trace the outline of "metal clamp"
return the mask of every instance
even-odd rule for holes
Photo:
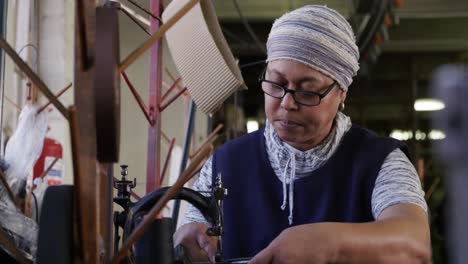
[[[216,180],[215,187],[213,191],[213,197],[216,202],[217,212],[217,216],[212,227],[208,228],[206,232],[208,236],[217,236],[217,249],[215,257],[216,262],[222,262],[222,242],[221,238],[224,234],[223,209],[223,202],[224,198],[228,193],[226,188],[223,188],[221,176],[221,173],[218,173]]]

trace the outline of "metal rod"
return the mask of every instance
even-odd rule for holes
[[[249,67],[258,65],[263,64],[265,64],[265,59],[261,60],[255,61],[252,62],[240,65],[239,68],[242,69]]]
[[[164,101],[171,92],[176,88],[178,84],[181,79],[179,77],[178,79],[174,81],[172,85],[171,85],[166,93],[162,96],[161,101],[164,102]]]
[[[172,86],[167,83],[163,81],[162,84],[163,87],[168,89],[172,88],[170,87]],[[180,82],[179,84],[177,84],[176,88],[180,91],[182,89],[184,89],[180,86]],[[183,96],[187,96],[187,93],[184,93]]]
[[[161,132],[162,138],[167,142],[165,143],[169,143],[171,141],[167,135],[161,130]]]
[[[131,0],[126,0],[144,12],[149,15],[153,18],[157,20],[162,24],[164,22],[159,17],[154,15],[154,14],[143,7],[137,3]]]
[[[172,86],[167,83],[163,81],[162,82],[162,86],[168,89]]]
[[[38,87],[41,91],[62,114],[68,121],[69,115],[66,109],[54,95],[46,85],[28,65],[24,62],[10,45],[2,38],[0,38],[0,46],[10,57],[14,62],[26,75],[36,87]]]
[[[130,191],[132,197],[136,199],[136,200],[140,200],[142,198],[139,195],[132,191]],[[110,178],[112,179],[111,186],[113,186],[114,182],[114,181],[118,181],[118,179],[114,176],[113,175],[113,170]],[[101,174],[102,174],[107,177],[109,176],[108,171],[105,171],[105,170],[101,168]]]
[[[189,150],[191,142],[192,134],[194,126],[195,120],[196,106],[193,100],[191,100],[190,103],[189,107],[187,123],[183,149],[183,154],[180,166],[180,176],[178,177],[181,177],[187,165],[187,163],[189,156]],[[174,200],[174,205],[172,217],[173,219],[173,227],[176,228],[179,214],[180,206],[180,200],[176,200],[175,202]]]
[[[43,179],[49,172],[53,167],[59,159],[59,157],[56,157],[53,161],[47,168],[39,177],[39,178]]]
[[[131,195],[136,201],[137,199],[137,201],[141,199],[141,198],[138,194],[133,191],[131,191]]]
[[[138,194],[133,191],[130,191],[131,196],[135,199],[138,200],[142,199],[141,198]],[[112,185],[113,183],[114,182],[120,180],[118,179],[114,176],[112,178],[113,180]]]
[[[175,139],[174,137],[171,141],[169,149],[164,163],[161,175],[160,184],[161,185],[162,185],[165,177],[168,164],[171,158],[172,151],[175,143]]]
[[[146,166],[146,193],[148,193],[159,188],[160,179],[161,143],[162,119],[159,107],[161,103],[162,87],[162,72],[163,44],[161,40],[152,45],[149,52],[150,57],[149,62],[148,103],[150,111],[150,115],[153,121],[153,125],[148,128]],[[158,14],[162,14],[162,0],[151,0],[150,3],[151,12]],[[152,33],[160,30],[160,23],[154,19],[150,19],[150,29]]]
[[[223,128],[223,124],[220,124],[212,131],[204,142],[205,143],[201,144],[200,148],[195,151],[190,157],[191,158],[196,155],[197,155],[200,150],[207,144],[209,144],[213,142],[215,140],[213,140],[216,136],[217,133]]]
[[[188,89],[185,87],[176,94],[165,104],[161,106],[159,110],[160,110],[160,112],[164,111],[167,107],[173,103],[176,99],[184,93]]]
[[[145,116],[151,127],[152,125],[153,127],[154,120],[150,117],[149,112],[147,107],[130,81],[124,71],[122,71],[121,74],[123,77],[132,94],[137,102],[141,110]]]
[[[27,194],[24,207],[24,214],[29,217],[30,217],[30,200],[32,196],[32,194],[35,188],[35,186],[33,183]],[[43,179],[49,172],[53,167],[58,160],[60,158],[56,157],[53,161],[47,168],[38,178]],[[38,214],[38,212],[35,213]]]
[[[164,68],[164,69],[167,75],[169,76],[173,83],[177,80],[176,79],[173,74],[169,71],[167,67]],[[179,83],[178,82],[177,86],[179,90],[183,89]]]
[[[134,51],[126,58],[122,62],[119,67],[120,71],[123,71],[137,59],[145,52],[156,42],[162,37],[164,33],[186,14],[189,10],[199,2],[199,0],[192,0],[183,7],[172,17],[165,23],[159,28],[159,30],[152,35],[151,38],[146,41],[138,48]]]
[[[55,93],[55,98],[57,98],[57,99],[64,93],[69,89],[72,87],[72,83],[71,83],[57,93],[56,95]],[[51,101],[47,101],[49,102],[47,103],[43,106],[37,111],[37,114],[39,114],[47,108],[51,103]]]
[[[238,3],[237,0],[233,0],[233,3],[236,10],[241,21],[245,28],[246,29],[256,45],[257,45],[260,51],[264,54],[266,54],[266,51],[264,43],[261,42],[251,27],[247,20],[243,15],[240,8]]]
[[[137,19],[140,23],[145,25],[149,27],[150,27],[151,23],[150,20],[147,19],[137,13],[132,9],[125,5],[121,3],[120,2],[120,7],[129,13],[133,18]]]
[[[133,14],[130,14],[127,10],[123,8],[119,8],[119,10],[120,10],[126,15],[141,29],[148,35],[151,36],[151,33],[142,25],[138,22],[136,18],[131,15]]]
[[[5,96],[4,97],[9,103],[15,107],[18,112],[21,112],[22,109],[12,100],[8,97],[6,96]]]
[[[207,156],[209,156],[213,148],[212,146],[208,146],[202,150],[198,156],[194,158],[187,169],[180,176],[174,185],[168,189],[166,193],[161,197],[148,213],[147,215],[136,229],[132,232],[128,238],[124,243],[122,247],[112,260],[111,264],[118,264],[131,248],[134,243],[142,236],[149,226],[164,207],[166,203],[174,197],[191,178],[189,176],[193,174],[193,172]]]

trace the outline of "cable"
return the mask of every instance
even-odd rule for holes
[[[35,196],[34,192],[31,192],[34,199],[36,216],[36,222],[39,223],[39,214],[38,203],[36,195]]]
[[[258,38],[255,33],[250,26],[248,22],[243,15],[237,2],[237,0],[233,0],[233,3],[238,14],[244,26],[256,44],[265,55],[267,53],[263,44]]]
[[[238,122],[238,108],[237,110],[238,104],[238,94],[236,90],[234,93],[234,134],[234,138],[237,138]]]
[[[257,60],[259,61],[250,62],[239,66],[241,69],[250,67],[255,66],[260,64],[264,64],[265,62],[265,60]]]
[[[136,24],[144,31],[150,36],[151,36],[151,33],[142,25],[127,11],[124,9],[119,7],[119,10],[123,12],[125,14]]]
[[[384,0],[380,1],[377,1],[374,5],[369,21],[361,36],[357,41],[358,46],[360,54],[364,54],[368,49],[371,44],[372,39],[377,31],[379,26],[383,23],[384,16],[389,4],[389,0]]]
[[[221,27],[223,34],[227,36],[228,37],[229,37],[235,41],[239,42],[240,43],[247,43],[247,41],[243,39],[242,39],[239,37],[234,33],[224,27]]]
[[[33,49],[35,53],[33,57],[35,58],[34,65],[37,61],[37,47],[33,44],[25,44],[25,45],[21,47],[22,48],[18,51],[18,55],[21,55],[22,51],[26,48],[29,47],[33,48]]]
[[[163,24],[163,22],[160,18],[156,16],[151,12],[146,9],[137,3],[132,0],[126,0],[144,12],[149,15],[153,18],[157,20],[162,24]]]

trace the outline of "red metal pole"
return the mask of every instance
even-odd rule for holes
[[[181,90],[175,95],[166,103],[165,104],[160,106],[159,111],[162,112],[170,105],[181,95],[188,89],[185,86],[184,89]]]
[[[146,194],[160,187],[160,157],[161,129],[161,114],[159,110],[162,94],[162,42],[160,40],[152,46],[150,50],[149,81],[149,105],[150,116],[154,121],[154,125],[149,127],[148,132],[147,163],[147,175]],[[160,17],[162,12],[162,4],[160,0],[151,0],[150,7],[152,13]],[[151,24],[150,29],[152,33],[156,32],[160,26],[159,21],[151,18]]]
[[[163,96],[161,100],[163,103],[164,101],[171,92],[176,88],[177,88],[178,84],[178,83],[180,80],[180,78],[178,78],[170,87],[168,90]]]
[[[150,116],[149,111],[145,104],[134,87],[133,85],[128,78],[128,77],[125,72],[126,71],[122,71],[121,74],[130,90],[131,91],[141,110],[145,116],[151,127],[153,125],[153,121]]]

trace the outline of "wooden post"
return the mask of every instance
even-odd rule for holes
[[[75,78],[74,83],[76,114],[76,119],[73,126],[72,137],[75,187],[76,193],[76,199],[78,203],[78,230],[82,261],[82,263],[100,263],[99,245],[100,215],[99,199],[100,181],[96,159],[96,137],[94,103],[94,93],[93,89],[95,66],[94,60],[95,40],[95,0],[77,0],[76,4],[77,8],[75,23]]]

